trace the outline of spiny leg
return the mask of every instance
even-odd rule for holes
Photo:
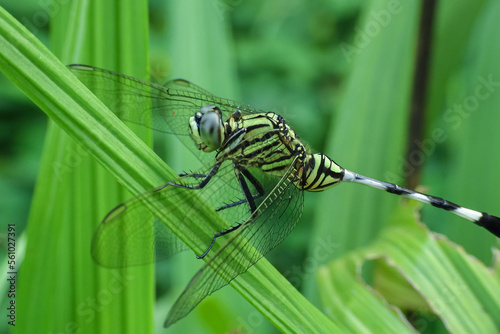
[[[264,195],[264,189],[260,183],[248,170],[241,166],[236,166],[235,164],[234,170],[239,183],[245,197],[245,199],[225,205],[225,206],[216,210],[219,211],[226,208],[231,207],[247,202],[250,208],[250,213],[251,215],[258,209],[255,203],[255,199],[259,197]],[[211,243],[207,249],[203,254],[197,256],[198,259],[205,257],[213,246],[217,238],[232,232],[238,229],[241,225],[241,223],[237,223],[236,225],[230,228],[218,233],[214,235]],[[253,184],[259,194],[252,195],[250,191],[247,183],[245,177]]]
[[[242,173],[240,174],[237,171],[237,177],[241,187],[245,195],[245,198],[222,206],[215,210],[218,212],[228,208],[234,207],[241,204],[245,203],[249,203],[251,214],[255,211],[251,206],[255,207],[254,201],[250,203],[248,199],[249,197],[245,194],[250,194],[251,198],[254,200],[264,195],[264,189],[260,182],[245,168],[241,166],[238,166],[238,171]],[[257,190],[257,194],[251,195],[250,191],[248,190],[248,186],[244,183],[245,181],[241,175],[242,174],[245,176],[255,188]],[[246,191],[244,187],[246,187]]]
[[[473,222],[477,225],[482,226],[496,236],[500,238],[500,218],[486,213],[473,210],[463,207],[439,197],[428,195],[418,192],[393,184],[363,176],[344,169],[344,175],[342,181],[349,181],[359,183],[383,190],[393,194],[404,196],[424,203],[430,204],[438,208],[444,209]]]
[[[199,178],[203,178],[207,177],[208,174],[192,173],[181,173],[177,175],[180,177],[188,177]]]
[[[184,177],[204,178],[197,185],[193,186],[188,186],[180,184],[173,182],[169,182],[162,186],[157,188],[157,191],[162,189],[168,185],[170,185],[181,188],[190,189],[201,189],[206,186],[211,179],[212,177],[216,175],[222,163],[216,163],[210,170],[208,174],[179,174],[179,176]]]
[[[204,253],[200,255],[196,255],[197,259],[201,259],[205,257],[211,249],[213,246],[217,238],[224,235],[234,231],[238,229],[241,225],[241,223],[239,223],[234,226],[228,229],[221,232],[215,234],[213,238],[211,243],[207,249]]]

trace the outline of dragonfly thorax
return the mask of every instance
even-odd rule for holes
[[[189,119],[189,129],[192,140],[193,139],[199,150],[206,152],[211,152],[220,148],[225,139],[225,131],[222,119],[221,109],[214,105],[208,105],[201,108],[194,116]]]

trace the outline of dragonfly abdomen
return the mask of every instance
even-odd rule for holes
[[[321,153],[315,154],[308,154],[303,169],[305,176],[301,177],[299,182],[296,182],[296,185],[304,190],[317,192],[325,190],[330,188],[342,181],[344,174],[344,169],[327,156]]]

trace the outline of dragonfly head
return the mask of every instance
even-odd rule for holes
[[[191,137],[195,142],[199,150],[206,152],[211,152],[220,148],[225,138],[225,131],[223,123],[221,110],[216,105],[208,105],[201,108],[189,121],[189,128]]]

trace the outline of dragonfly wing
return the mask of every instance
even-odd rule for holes
[[[95,232],[92,241],[91,250],[93,261],[104,267],[113,268],[119,268],[145,264],[164,259],[188,248],[182,242],[163,222],[159,220],[145,204],[147,202],[154,202],[171,192],[172,188],[167,186],[160,191],[150,190],[119,205],[106,216]]]
[[[152,128],[158,131],[180,135],[188,136],[188,123],[190,118],[203,107],[212,104],[217,105],[223,112],[226,119],[237,110],[250,114],[262,111],[240,102],[215,96],[204,89],[184,79],[177,79],[166,82],[163,86],[142,80],[119,73],[91,66],[74,64],[67,67],[87,86],[119,117],[125,121],[131,122]],[[149,119],[150,110],[153,115],[153,120]]]
[[[189,99],[183,96],[177,98],[169,95],[169,89],[159,85],[118,73],[86,65],[70,65],[69,69],[112,111],[123,121],[134,123],[163,132],[184,136],[188,136],[188,125],[189,119],[199,109],[195,103],[189,103]]]
[[[201,161],[206,163],[212,156],[198,150],[189,135],[189,118],[199,111],[198,100],[193,92],[185,92],[174,96],[170,94],[170,89],[156,84],[118,73],[86,65],[70,65],[69,68],[78,79],[83,83],[121,120],[129,124],[134,124],[168,134],[172,134]],[[175,143],[175,138],[167,138],[169,142]]]
[[[169,326],[184,317],[207,296],[226,285],[235,278],[240,275],[284,240],[295,226],[301,215],[303,204],[303,191],[295,187],[290,180],[290,173],[294,172],[294,168],[289,168],[288,172],[284,175],[274,188],[259,205],[256,212],[235,232],[231,234],[228,240],[217,250],[197,273],[177,300],[168,314],[165,327]]]
[[[199,86],[185,79],[174,79],[166,83],[165,87],[169,88],[172,96],[183,97],[189,99],[191,103],[195,104],[198,108],[198,110],[202,107],[210,104],[217,105],[222,111],[226,119],[237,110],[241,111],[243,115],[246,114],[262,113],[264,111],[251,107],[253,106],[229,99],[218,97]]]
[[[189,136],[189,119],[204,106],[211,105],[216,105],[222,110],[224,120],[228,119],[237,109],[245,113],[254,113],[259,111],[239,102],[217,97],[200,87],[182,79],[171,80],[163,86],[118,73],[86,65],[75,65],[68,67],[75,75],[83,83],[114,113],[124,122],[135,124],[164,133],[173,134],[200,160],[206,162],[212,156],[198,150]]]
[[[196,187],[212,169],[212,165],[207,165],[196,172],[184,175],[162,187],[152,189],[121,204],[110,212],[103,220],[94,234],[92,245],[92,256],[95,262],[102,266],[114,268],[145,264],[164,259],[188,247],[161,221],[168,221],[181,229],[189,225],[199,223],[192,221],[194,215],[188,210],[200,210],[201,206],[207,206],[212,209],[216,210],[228,204],[240,201],[244,198],[238,181],[235,176],[233,163],[229,161],[224,161],[219,169],[206,186],[200,189],[187,189],[182,187]],[[227,222],[243,222],[251,215],[247,203],[244,203],[219,211],[218,215]],[[199,240],[198,251],[207,249],[210,239]],[[181,205],[189,211],[180,212],[177,208],[184,202],[193,202],[189,206]],[[216,231],[222,231],[230,227],[228,223],[222,226],[218,226]],[[150,208],[155,208],[160,217],[155,217]],[[257,192],[251,184],[250,189],[253,195]]]
[[[169,81],[165,84],[165,88],[166,87],[174,89],[178,89],[186,91],[190,91],[190,92],[208,96],[213,96],[213,94],[201,87],[187,80],[183,79],[175,79]]]

